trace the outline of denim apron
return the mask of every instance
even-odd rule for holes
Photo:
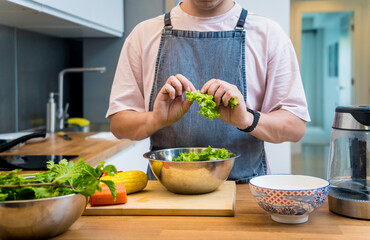
[[[170,16],[170,12],[166,13],[164,20],[165,25],[162,34],[156,62],[155,77],[149,103],[149,110],[152,111],[154,102],[161,89],[171,75],[182,74],[191,81],[196,89],[200,89],[209,80],[213,78],[220,79],[237,86],[243,95],[244,99],[247,99],[245,64],[245,36],[244,25],[248,11],[243,9],[234,31],[205,32],[176,30],[172,28]],[[151,150],[182,147],[202,147],[225,148],[240,153],[240,157],[236,159],[228,179],[239,183],[248,183],[250,178],[259,175],[265,175],[267,170],[265,158],[264,142],[245,132],[240,131],[234,126],[227,124],[216,118],[211,121],[198,114],[199,106],[195,101],[187,113],[177,122],[154,133],[151,137]],[[156,179],[149,168],[148,173],[150,179]]]

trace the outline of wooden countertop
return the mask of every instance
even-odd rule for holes
[[[187,239],[220,239],[224,240],[237,239],[337,239],[343,239],[347,240],[354,239],[370,239],[370,221],[364,220],[353,219],[337,215],[328,210],[328,200],[317,210],[310,215],[308,222],[295,225],[283,224],[272,221],[269,214],[260,208],[250,193],[248,185],[245,184],[241,185],[237,185],[236,210],[234,217],[202,217],[180,216],[82,216],[73,224],[67,232],[52,239],[87,239],[91,240],[95,239],[99,240],[106,239],[153,239],[170,240]]]
[[[98,163],[118,153],[136,142],[128,140],[117,140],[95,139],[90,138],[86,140],[86,137],[96,134],[95,132],[84,133],[82,132],[69,132],[68,134],[73,140],[68,141],[59,136],[55,133],[53,133],[44,141],[24,144],[16,151],[0,153],[0,155],[79,155],[79,158],[83,158],[87,162],[94,166],[98,164]]]
[[[237,185],[235,217],[207,217],[177,216],[82,216],[71,226],[69,230],[54,239],[159,239],[163,240],[184,239],[220,239],[224,240],[235,239],[345,239],[370,239],[370,221],[347,218],[334,214],[328,210],[328,201],[320,208],[310,215],[308,222],[296,225],[283,224],[272,221],[269,214],[260,208],[249,191],[249,185]],[[118,153],[135,142],[127,140],[84,139],[96,133],[68,133],[73,141],[67,141],[53,133],[45,142],[26,144],[20,147],[18,151],[2,153],[3,154],[31,154],[35,155],[54,154],[77,154],[93,165]]]

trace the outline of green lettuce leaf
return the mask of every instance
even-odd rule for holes
[[[219,149],[214,149],[210,146],[208,146],[208,148],[204,150],[200,153],[196,153],[192,152],[188,153],[189,152],[180,153],[180,154],[177,158],[173,158],[172,161],[184,161],[188,162],[195,161],[207,161],[225,159],[230,158],[235,156],[234,154],[230,154],[227,150],[223,148]]]
[[[204,94],[201,93],[200,90],[196,90],[198,91],[187,91],[185,92],[186,98],[190,101],[197,101],[198,105],[202,108],[197,112],[207,118],[212,122],[214,117],[218,118],[220,116],[220,112],[219,108],[216,104],[212,95]],[[238,98],[232,97],[229,102],[228,106],[232,108],[233,110],[238,104]]]

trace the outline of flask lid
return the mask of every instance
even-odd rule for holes
[[[335,112],[335,116],[333,124],[333,128],[337,129],[352,130],[366,131],[370,131],[370,106],[340,106],[336,108]]]

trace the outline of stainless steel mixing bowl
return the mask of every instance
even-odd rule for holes
[[[234,154],[235,156],[231,158],[219,160],[192,162],[186,162],[172,161],[173,158],[178,157],[180,153],[189,152],[199,153],[207,148],[196,147],[198,148],[176,148],[153,151],[145,153],[143,156],[149,160],[151,168],[155,176],[164,187],[171,192],[183,194],[199,194],[211,192],[217,189],[221,184],[225,182],[229,175],[233,166],[235,159],[240,156],[240,154],[229,151],[230,154]]]
[[[30,200],[24,200],[0,202],[0,239],[46,239],[60,234],[66,231],[82,214],[87,204],[87,197],[80,194],[71,194],[64,196],[49,198]]]

